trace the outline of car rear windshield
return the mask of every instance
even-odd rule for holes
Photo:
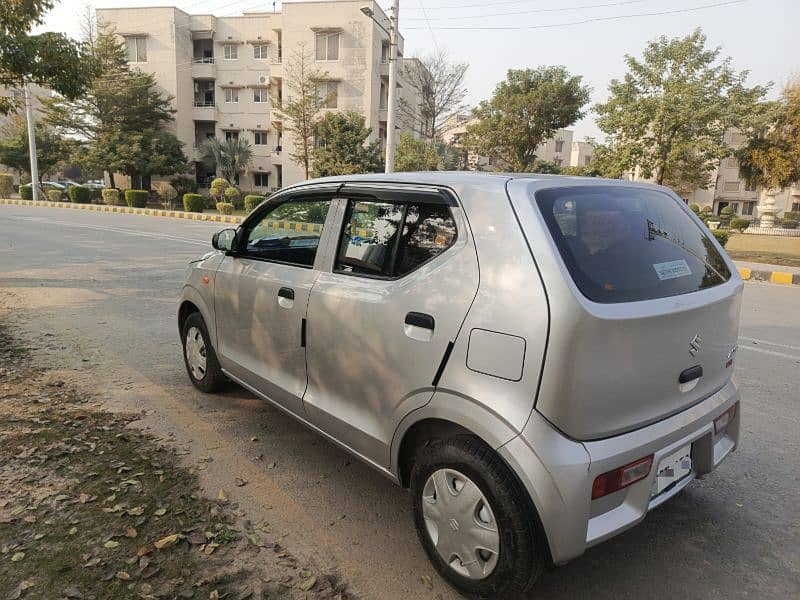
[[[606,186],[581,186],[540,190],[535,193],[536,202],[572,277],[581,292],[592,301],[603,303],[618,303],[667,297],[688,293],[721,284],[730,278],[731,272],[705,229],[695,223],[676,199],[663,192],[641,188]]]

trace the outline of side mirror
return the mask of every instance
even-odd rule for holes
[[[231,228],[225,229],[215,233],[212,237],[212,246],[217,250],[226,252],[230,252],[233,248],[236,235],[236,230]]]

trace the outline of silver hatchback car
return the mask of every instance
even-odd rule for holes
[[[646,184],[586,178],[467,173],[414,173],[388,176],[355,176],[311,181],[282,190],[255,209],[239,227],[214,234],[214,251],[189,265],[178,316],[187,370],[195,387],[212,393],[230,379],[284,410],[412,492],[415,525],[426,553],[442,575],[464,594],[496,597],[531,588],[545,565],[563,563],[641,521],[647,512],[681,491],[695,477],[711,471],[737,446],[740,426],[739,395],[732,374],[743,284],[726,253],[676,194],[665,188]]]

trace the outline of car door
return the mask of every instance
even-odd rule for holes
[[[308,386],[303,402],[310,421],[367,459],[381,466],[388,466],[389,449],[396,426],[403,416],[431,400],[438,371],[443,363],[450,343],[455,339],[478,287],[478,265],[475,249],[462,211],[451,194],[434,189],[423,193],[401,189],[362,190],[345,186],[343,215],[337,222],[339,229],[331,270],[323,270],[316,282],[309,301],[307,339]]]
[[[304,320],[310,291],[320,271],[315,266],[320,258],[319,248],[331,204],[331,193],[322,193],[284,196],[262,207],[245,221],[237,233],[235,250],[225,257],[216,274],[214,295],[217,337],[217,350],[222,368],[229,374],[292,412],[302,414],[302,397],[306,387],[306,370],[303,334]]]

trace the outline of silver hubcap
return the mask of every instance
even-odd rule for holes
[[[206,355],[206,348],[202,334],[199,329],[195,327],[191,327],[187,333],[185,344],[185,352],[188,365],[193,377],[197,380],[201,380],[205,377],[207,360]]]
[[[476,484],[466,476],[453,469],[439,469],[428,478],[422,493],[422,510],[427,532],[432,543],[443,560],[460,575],[472,579],[483,579],[490,575],[496,566],[499,555],[500,540],[497,525],[492,509],[484,495]]]

